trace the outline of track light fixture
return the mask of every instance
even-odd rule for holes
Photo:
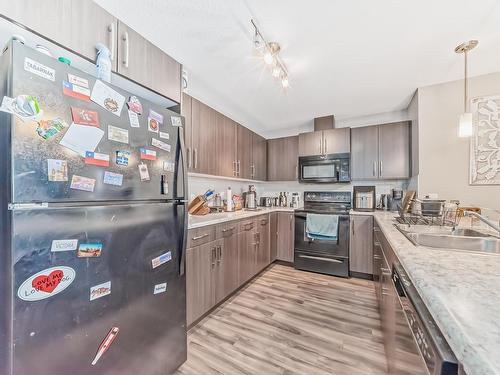
[[[259,30],[256,24],[252,18],[251,22],[253,26],[255,31],[254,35],[253,42],[254,47],[263,59],[266,65],[271,67],[272,76],[280,80],[282,87],[285,89],[289,87],[289,81],[288,72],[286,67],[281,59],[279,55],[281,49],[280,45],[276,42],[267,42]]]

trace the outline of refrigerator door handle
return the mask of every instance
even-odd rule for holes
[[[179,147],[178,147],[176,168],[174,179],[174,199],[186,199],[188,195],[187,190],[187,166],[185,145],[184,138],[184,128],[179,126]],[[185,255],[187,243],[188,229],[188,219],[187,208],[184,203],[183,218],[183,231],[182,243],[179,249],[180,254],[180,269],[179,274],[182,276],[185,272]],[[182,197],[179,196],[178,187],[178,177],[182,167]]]

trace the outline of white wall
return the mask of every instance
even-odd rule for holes
[[[475,186],[469,185],[469,153],[470,140],[458,138],[457,133],[459,116],[463,111],[463,81],[459,80],[420,88],[418,93],[419,151],[419,174],[418,179],[420,195],[427,193],[438,193],[443,199],[458,199],[464,204],[500,210],[500,186]],[[469,97],[500,94],[500,72],[486,75],[470,78]]]

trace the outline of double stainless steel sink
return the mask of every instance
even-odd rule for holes
[[[488,253],[495,253],[500,254],[500,238],[487,233],[484,233],[473,229],[463,228],[454,229],[450,227],[437,226],[417,225],[395,224],[397,229],[411,241],[415,245],[425,246],[433,248],[452,249]]]

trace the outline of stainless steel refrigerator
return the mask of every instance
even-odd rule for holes
[[[0,59],[0,98],[21,98],[21,102],[6,104],[0,114],[0,282],[0,374],[32,375],[59,374],[170,374],[186,360],[186,304],[184,266],[184,250],[187,227],[186,198],[186,173],[183,149],[183,119],[177,114],[136,96],[143,109],[131,120],[127,103],[118,111],[120,94],[128,101],[134,94],[104,82],[110,100],[105,108],[88,98],[97,82],[96,78],[13,40],[8,44]],[[33,105],[30,96],[37,99],[42,115],[36,119],[22,117],[22,102]],[[62,141],[74,125],[82,128],[69,139]],[[73,150],[68,143],[83,147],[83,154]],[[98,143],[94,150],[84,150],[88,146],[97,139]],[[18,112],[9,113],[15,105]]]

